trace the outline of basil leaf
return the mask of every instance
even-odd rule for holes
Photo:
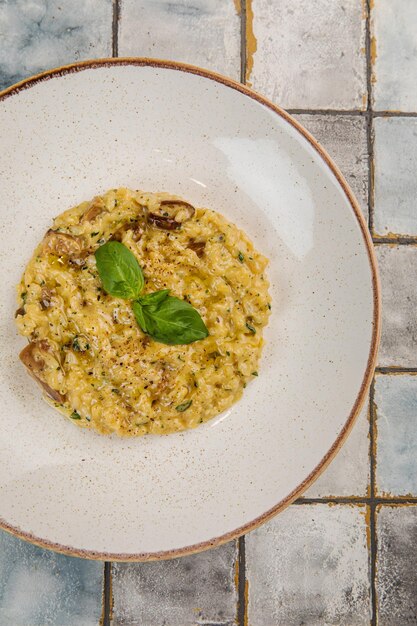
[[[148,334],[155,340],[162,343],[170,345],[179,345],[188,344],[203,339],[209,335],[208,331],[202,319],[197,311],[186,301],[167,295],[163,300],[148,306],[143,303],[143,298],[132,303],[134,313],[137,321],[142,330]]]
[[[132,304],[132,308],[137,322],[143,332],[148,333],[148,329],[146,321],[141,304],[138,302],[133,302]]]
[[[98,248],[95,253],[98,272],[105,291],[112,296],[128,299],[133,299],[138,297],[144,286],[144,279],[142,271],[136,258],[132,252],[125,246],[121,243],[116,241],[112,241],[106,243]]]
[[[147,306],[156,305],[165,300],[171,290],[166,289],[147,294],[138,298],[138,302],[143,306]]]

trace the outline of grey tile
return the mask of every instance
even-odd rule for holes
[[[388,110],[417,111],[417,83],[415,79],[417,72],[417,3],[413,0],[379,0],[373,3],[371,24],[373,43],[373,100],[374,108],[378,110]]]
[[[123,0],[121,4],[121,16],[119,28],[119,56],[147,56],[186,62],[218,71],[236,79],[240,78],[240,19],[238,14],[239,0],[235,2],[220,0],[175,0]]]
[[[298,626],[303,623],[312,626],[335,626],[340,624],[352,626],[368,626],[370,618],[370,598],[366,533],[365,507],[342,505],[331,506],[323,504],[308,505],[293,505],[275,518],[246,537],[246,566],[249,589],[248,618],[249,626]]]
[[[378,544],[376,589],[377,587],[378,626],[404,626],[417,624],[417,569],[415,565],[415,557],[417,550],[417,506],[407,506],[402,505],[394,507],[384,506],[380,507],[377,517],[377,536]]]
[[[417,235],[417,120],[412,118],[376,118],[374,122],[375,138],[374,148],[375,180],[375,194],[374,227],[376,233],[380,235],[400,234],[407,235]]]
[[[377,406],[377,489],[379,493],[391,496],[417,496],[417,376],[413,375],[398,374],[389,376],[385,375],[376,377],[375,392],[375,402]]]
[[[112,0],[74,0],[67,2],[56,0],[16,0],[8,2],[0,2],[0,89],[26,77],[44,70],[82,59],[111,56]]]
[[[214,623],[219,626],[231,626],[235,624],[237,595],[234,581],[237,552],[236,542],[232,542],[220,547],[203,553],[168,561],[131,564],[113,564],[114,626],[190,626]]]
[[[376,249],[380,272],[382,292],[382,335],[379,353],[379,365],[388,366],[394,365],[406,367],[412,367],[417,366],[417,319],[416,315],[417,305],[417,246],[399,246],[379,245]]]
[[[103,563],[69,557],[41,549],[0,531],[0,624],[14,626],[98,626],[102,609]]]
[[[366,218],[368,214],[368,157],[367,144],[366,121],[363,117],[356,117],[325,115],[310,115],[304,114],[295,116],[313,135],[329,153],[342,172],[356,197]]]
[[[345,0],[339,3],[332,0],[276,0],[252,0],[253,21],[250,10],[247,30],[248,52],[248,67],[247,78],[254,88],[285,108],[319,108],[366,109],[365,50],[365,15],[359,0]]]
[[[324,497],[341,496],[345,497],[354,496],[366,496],[368,492],[370,464],[369,459],[369,428],[368,411],[369,405],[367,401],[364,407],[359,415],[347,440],[329,466],[315,482],[302,496],[307,497]]]

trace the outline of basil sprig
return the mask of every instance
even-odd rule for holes
[[[142,296],[140,294],[144,286],[144,279],[141,268],[132,252],[120,242],[108,242],[96,250],[95,254],[98,272],[105,291],[113,296],[133,300],[132,307],[138,324],[143,331],[158,342],[170,345],[180,345],[187,344],[206,338],[209,333],[199,313],[188,302],[169,295],[168,289],[158,291]]]

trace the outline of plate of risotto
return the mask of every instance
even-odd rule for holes
[[[380,329],[380,291],[374,254],[364,219],[350,188],[325,151],[296,120],[252,90],[222,76],[193,66],[151,59],[104,59],[58,68],[19,83],[0,93],[2,219],[0,224],[2,276],[0,411],[0,527],[36,544],[76,556],[108,560],[149,560],[175,557],[217,546],[257,527],[290,504],[324,471],[347,437],[362,406],[374,369]]]

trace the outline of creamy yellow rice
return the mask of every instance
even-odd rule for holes
[[[262,330],[268,321],[270,302],[266,272],[267,259],[257,252],[245,234],[215,211],[198,207],[191,216],[187,204],[177,206],[176,224],[167,222],[160,202],[179,198],[165,193],[148,193],[119,188],[70,209],[58,216],[30,259],[18,288],[18,308],[16,318],[18,330],[31,341],[21,354],[22,360],[43,388],[49,401],[76,424],[105,434],[114,432],[126,436],[169,433],[193,427],[212,418],[232,405],[241,395],[246,385],[258,375],[258,366],[263,342]],[[170,288],[172,295],[187,300],[199,312],[209,331],[208,338],[186,345],[166,345],[155,341],[143,333],[136,322],[130,302],[105,294],[98,275],[94,253],[98,247],[112,238],[119,240],[133,252],[143,270],[145,281],[144,293]],[[160,215],[158,219],[151,220],[149,215]]]

